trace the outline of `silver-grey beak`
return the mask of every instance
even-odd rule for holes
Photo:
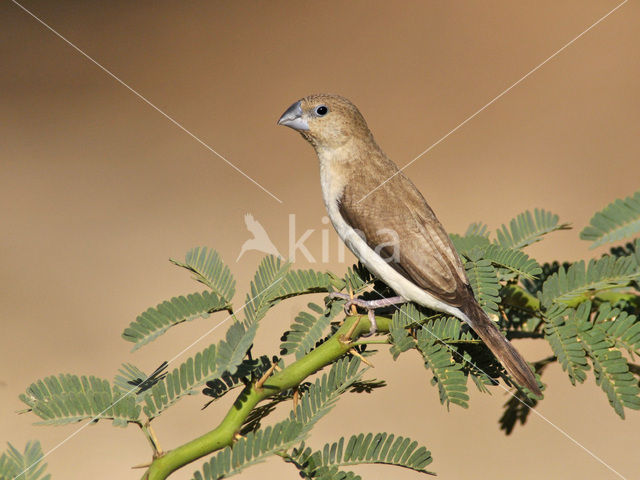
[[[309,126],[307,122],[302,118],[303,112],[301,106],[301,102],[299,101],[293,104],[283,113],[278,122],[279,125],[283,125],[291,128],[295,130],[309,130]]]

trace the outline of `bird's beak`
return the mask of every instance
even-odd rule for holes
[[[279,125],[283,125],[291,128],[295,130],[309,130],[309,126],[306,120],[304,120],[302,116],[303,114],[300,100],[292,105],[283,113],[278,122]]]

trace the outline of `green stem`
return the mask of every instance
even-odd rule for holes
[[[540,309],[540,301],[532,294],[520,286],[514,285],[510,285],[503,287],[500,293],[502,298],[501,304],[521,309],[535,315]]]
[[[604,291],[597,293],[595,300],[601,302],[608,302],[612,304],[615,304],[619,302],[627,302],[633,305],[636,309],[640,308],[640,296],[635,292]]]
[[[376,344],[391,344],[391,342],[387,339],[383,340],[369,340],[354,342],[351,343],[351,346],[369,345]]]
[[[248,385],[244,388],[223,420],[215,429],[167,453],[153,461],[143,478],[149,480],[164,480],[174,471],[202,457],[232,444],[247,417],[258,403],[276,394],[300,384],[304,379],[343,356],[355,345],[343,339],[344,335],[358,322],[350,337],[355,340],[370,330],[370,323],[366,316],[351,316],[346,318],[343,324],[330,339],[308,354],[279,372],[273,374],[264,384],[262,388],[257,389],[254,384]],[[389,332],[390,318],[376,317],[379,332],[384,333]]]

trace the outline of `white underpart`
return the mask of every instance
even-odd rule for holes
[[[399,295],[407,300],[412,301],[428,308],[450,314],[470,324],[469,318],[459,309],[441,301],[403,276],[392,267],[366,243],[344,219],[340,213],[338,201],[343,191],[345,184],[343,178],[332,171],[331,162],[319,150],[321,181],[324,202],[330,219],[338,235],[359,260],[376,276],[383,281]],[[336,151],[332,151],[332,158],[335,162]]]

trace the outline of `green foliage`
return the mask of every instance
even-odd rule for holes
[[[604,208],[593,216],[590,221],[590,225],[584,228],[580,234],[580,238],[592,242],[591,249],[609,242],[614,242],[639,233],[640,231],[640,190],[632,195],[623,199],[618,199]]]
[[[348,268],[346,273],[342,281],[338,286],[339,291],[345,287],[348,291],[352,291],[354,295],[373,285],[375,280],[372,274],[359,262]]]
[[[308,308],[317,314],[315,315],[305,311],[299,313],[290,327],[290,330],[283,335],[280,347],[282,355],[294,354],[296,359],[300,359],[310,352],[323,337],[323,333],[327,328],[331,322],[342,310],[344,302],[333,301],[324,309],[316,304],[312,303],[308,303]]]
[[[360,361],[357,357],[347,358],[339,360],[333,364],[329,372],[309,386],[308,390],[302,397],[300,403],[290,414],[290,420],[300,422],[302,426],[301,432],[305,434],[309,432],[317,422],[331,410],[341,395],[351,387],[356,381],[360,380],[365,370],[359,370]]]
[[[211,345],[187,360],[167,374],[165,378],[155,384],[144,398],[145,402],[144,412],[150,418],[154,418],[185,396],[197,394],[206,383],[226,375],[235,375],[255,337],[258,325],[257,323],[235,321],[227,331],[225,339],[216,344]]]
[[[438,314],[428,317],[412,303],[406,303],[394,312],[389,329],[392,344],[390,352],[395,360],[402,352],[418,347],[415,338],[417,330],[423,329],[433,340],[451,347],[460,344],[475,344],[480,342],[461,321],[454,317]],[[459,354],[457,360],[463,355]]]
[[[516,276],[530,279],[537,276],[542,273],[542,269],[535,259],[530,258],[528,255],[521,251],[496,244],[491,244],[482,252],[482,257],[491,261],[493,265],[501,267]]]
[[[194,274],[194,279],[210,288],[212,290],[172,298],[148,309],[137,317],[124,331],[122,336],[125,340],[135,343],[133,350],[137,349],[159,337],[173,326],[199,318],[207,318],[211,313],[223,310],[231,310],[231,302],[235,292],[235,281],[229,269],[222,261],[218,253],[205,247],[198,247],[187,252],[184,262],[170,260],[175,264],[188,270]]]
[[[502,287],[500,293],[501,299],[501,303],[505,306],[518,311],[524,315],[531,315],[536,313],[540,308],[540,302],[536,296],[531,294],[527,289],[513,284],[507,284]]]
[[[543,236],[554,231],[561,230],[565,230],[570,228],[569,224],[560,224],[558,216],[542,209],[535,209],[533,214],[529,211],[523,212],[509,222],[509,226],[503,225],[497,232],[497,240],[500,245],[515,249],[520,249],[537,242],[541,240]]]
[[[640,266],[640,238],[639,238],[634,241],[636,242],[632,244],[628,244],[630,250],[629,255],[633,257],[635,260],[636,264]]]
[[[125,340],[135,343],[134,351],[165,333],[170,328],[181,323],[200,318],[207,318],[211,313],[229,308],[228,302],[216,294],[205,291],[201,293],[195,293],[184,296],[175,297],[156,306],[148,309],[137,317],[135,321],[130,323],[129,327],[124,330],[122,336]]]
[[[166,377],[167,362],[163,362],[156,370],[149,375],[147,375],[136,366],[128,363],[123,364],[115,378],[113,384],[122,391],[135,394],[138,404],[143,401],[149,389]]]
[[[311,293],[328,292],[332,287],[332,278],[328,274],[311,270],[290,270],[290,264],[282,261],[279,257],[271,256],[264,257],[258,268],[253,282],[251,282],[244,308],[246,318],[250,321],[257,321],[263,318],[268,310],[285,298]]]
[[[198,480],[227,478],[274,455],[294,465],[302,478],[328,480],[361,478],[343,467],[368,463],[393,465],[424,473],[432,460],[429,452],[411,439],[388,433],[345,436],[314,451],[304,443],[319,420],[328,414],[345,392],[370,393],[386,385],[383,380],[364,380],[361,358],[376,355],[370,344],[389,349],[394,359],[404,352],[416,350],[430,373],[442,404],[469,407],[468,382],[470,378],[481,393],[489,393],[502,378],[508,387],[515,387],[491,352],[464,323],[456,318],[410,303],[376,312],[382,338],[364,338],[369,325],[351,315],[339,326],[344,301],[325,297],[325,308],[313,302],[296,317],[281,339],[280,354],[293,356],[283,359],[260,352],[254,355],[257,328],[273,306],[288,298],[307,294],[345,291],[370,299],[395,294],[359,263],[348,269],[344,276],[312,270],[293,270],[290,264],[270,255],[262,260],[250,284],[245,304],[234,312],[232,302],[236,286],[230,271],[214,250],[202,247],[188,251],[184,262],[171,260],[188,271],[209,290],[175,297],[145,311],[123,332],[124,339],[135,344],[134,351],[176,326],[224,309],[230,314],[208,332],[228,323],[224,337],[171,369],[166,361],[148,375],[130,362],[122,364],[112,384],[101,378],[65,374],[47,377],[30,385],[20,398],[39,419],[38,424],[58,425],[81,421],[112,420],[114,425],[138,424],[155,450],[148,479],[164,478],[171,472],[151,473],[156,466],[173,458],[175,469],[208,454],[214,454],[193,477]],[[484,223],[471,224],[464,236],[450,235],[463,261],[474,295],[509,339],[529,338],[547,342],[554,355],[533,364],[539,379],[547,365],[558,362],[574,386],[585,382],[591,368],[610,405],[622,419],[629,409],[640,409],[640,365],[631,363],[640,352],[640,286],[640,240],[613,248],[611,254],[587,262],[540,264],[521,250],[549,233],[570,228],[549,211],[524,212],[493,233]],[[210,404],[235,389],[242,390],[217,428],[161,456],[149,423],[185,396],[205,393]],[[581,235],[598,245],[636,232],[640,194],[613,204],[598,213]],[[526,422],[531,408],[542,400],[513,388],[499,424],[507,434]],[[0,459],[0,477],[41,456],[39,444],[29,444],[23,455],[12,447]],[[285,421],[270,423],[272,413],[293,402]],[[45,479],[43,465],[37,465],[24,478]]]
[[[271,255],[264,258],[259,265],[254,278],[250,285],[250,289],[247,295],[244,307],[244,311],[246,318],[252,321],[257,321],[263,318],[269,309],[277,303],[281,285],[291,265],[285,262],[279,258]]]
[[[523,213],[497,231],[497,241],[492,241],[490,232],[484,224],[471,224],[464,236],[451,235],[452,241],[461,255],[475,296],[487,313],[497,315],[512,339],[517,334],[546,339],[554,353],[553,360],[561,364],[573,384],[584,383],[592,363],[597,382],[605,391],[613,407],[620,414],[623,405],[633,409],[640,398],[636,389],[629,386],[635,372],[640,373],[640,367],[624,370],[622,353],[637,355],[640,343],[640,323],[636,319],[640,303],[637,291],[623,290],[637,286],[636,281],[640,275],[640,239],[623,249],[614,249],[612,254],[586,263],[540,265],[520,249],[540,240],[548,233],[569,228],[568,224],[560,223],[557,215],[541,210]],[[409,305],[405,305],[394,313],[389,327],[392,355],[396,358],[400,353],[417,347],[425,358],[425,364],[434,370],[434,380],[443,404],[457,403],[467,407],[465,379],[470,376],[483,393],[503,373],[472,333],[464,330],[457,319],[420,311]],[[511,432],[518,421],[524,422],[528,408],[515,400],[507,406],[501,424],[505,432]],[[607,375],[610,363],[600,361],[605,351],[592,349],[582,333],[588,324],[591,343],[602,337],[612,352],[607,358],[613,358],[618,377]],[[600,309],[596,321],[592,319],[594,307],[590,298],[597,298]],[[527,405],[533,400],[525,396]]]
[[[193,480],[216,480],[229,477],[239,473],[251,466],[264,461],[269,457],[290,448],[300,441],[302,426],[300,422],[285,420],[273,426],[268,426],[263,429],[248,433],[245,437],[241,438],[231,447],[226,447],[219,452],[209,461],[203,465],[202,472],[198,471],[194,473]]]
[[[27,443],[22,453],[9,443],[7,450],[0,455],[0,479],[5,480],[49,480],[52,476],[46,473],[47,464],[42,462],[43,456],[42,449],[38,441]]]
[[[457,250],[462,257],[465,264],[469,261],[473,261],[488,260],[494,267],[499,268],[500,278],[504,280],[520,277],[530,279],[542,273],[541,267],[536,261],[520,250],[503,246],[499,244],[490,242],[487,232],[483,231],[487,235],[468,234],[463,237],[455,234],[450,236]]]
[[[184,263],[171,258],[171,262],[178,266],[182,267],[193,273],[194,279],[210,288],[212,292],[222,299],[230,306],[235,292],[235,280],[231,274],[230,270],[222,261],[218,253],[205,247],[197,247],[187,252]]]
[[[441,342],[451,345],[455,345],[459,343],[478,343],[479,341],[472,333],[472,332],[465,324],[455,317],[440,314],[429,318],[429,321],[422,327],[431,335]]]
[[[471,234],[463,236],[455,234],[451,234],[450,237],[456,249],[464,262],[467,259],[478,259],[482,258],[482,253],[486,247],[492,244],[487,236]]]
[[[441,403],[448,406],[452,403],[462,406],[467,409],[469,397],[467,394],[466,377],[462,369],[462,365],[454,360],[453,350],[448,346],[438,341],[426,328],[422,328],[417,331],[417,345],[424,359],[425,367],[431,370],[433,374],[432,384],[437,385]]]
[[[28,406],[28,410],[42,419],[35,424],[44,425],[62,425],[87,420],[95,421],[102,420],[112,420],[114,426],[126,426],[128,422],[135,422],[139,420],[141,407],[136,404],[135,395],[129,394],[111,386],[107,380],[92,376],[88,377],[69,374],[47,377],[32,384],[28,387],[25,393],[20,395],[20,399]]]
[[[309,473],[305,472],[301,472],[301,474],[308,478],[315,480],[360,480],[363,478],[351,471],[342,471],[337,468],[339,467],[327,467],[325,468],[321,468],[315,471]]]
[[[621,418],[625,418],[624,407],[636,410],[640,409],[640,390],[637,379],[631,374],[626,360],[618,349],[612,349],[603,329],[597,328],[587,319],[580,319],[578,325],[580,338],[593,364],[596,384],[600,386],[607,396],[610,404]]]
[[[612,346],[621,350],[626,350],[632,358],[636,355],[640,355],[640,323],[636,315],[631,315],[617,308],[613,308],[610,303],[603,303],[599,308],[597,317],[593,327],[601,331],[607,340]]]
[[[500,287],[496,270],[488,259],[482,259],[475,261],[467,261],[465,264],[465,269],[475,296],[482,308],[488,313],[497,315],[498,311],[498,304],[501,300],[499,296]]]
[[[424,468],[432,462],[431,453],[423,446],[418,447],[418,442],[414,441],[409,438],[386,433],[362,433],[350,437],[347,442],[343,436],[336,442],[326,444],[319,450],[315,451],[303,445],[294,450],[291,456],[286,459],[297,467],[304,478],[315,479],[335,478],[335,474],[342,475],[337,478],[345,478],[353,472],[340,472],[339,467],[367,464],[383,464],[401,467],[421,473],[433,474]]]
[[[559,303],[574,306],[603,290],[625,287],[640,276],[638,265],[633,257],[615,257],[606,255],[598,259],[591,259],[586,267],[584,261],[580,261],[573,264],[568,268],[560,267],[557,273],[553,274],[544,282],[542,290],[538,296],[543,305],[548,308],[554,303]]]
[[[193,478],[197,480],[205,480],[225,478],[238,473],[250,466],[263,461],[268,457],[285,451],[304,440],[318,420],[328,413],[333,407],[338,399],[355,381],[359,380],[364,372],[359,370],[360,362],[358,358],[342,358],[333,364],[329,372],[310,385],[295,410],[291,412],[290,418],[271,427],[249,432],[244,438],[240,438],[232,447],[227,447],[220,452],[211,460],[203,466],[202,473],[196,472]]]
[[[395,361],[400,353],[404,352],[410,349],[416,348],[417,345],[411,333],[408,329],[409,326],[422,323],[425,317],[416,307],[413,303],[402,304],[399,309],[394,312],[392,318],[389,330],[392,343],[390,351]]]
[[[586,354],[582,344],[579,339],[577,321],[584,319],[589,314],[589,310],[581,306],[579,312],[561,305],[556,305],[551,308],[544,317],[545,325],[544,330],[546,339],[549,343],[563,370],[567,371],[572,384],[581,383],[585,381],[586,377],[585,371],[589,369]]]
[[[238,431],[240,435],[246,435],[247,433],[255,431],[262,427],[262,423],[269,415],[273,413],[278,405],[283,402],[292,400],[296,393],[296,392],[306,391],[309,385],[307,382],[301,384],[295,389],[288,389],[270,398],[268,402],[261,405],[253,409],[242,424],[242,428]]]
[[[227,393],[232,389],[245,385],[252,379],[260,378],[271,367],[272,363],[266,354],[257,359],[245,359],[238,367],[235,373],[231,374],[227,371],[223,372],[221,376],[212,380],[207,381],[202,393],[214,399],[218,399]]]
[[[314,293],[322,293],[330,291],[332,286],[332,279],[326,272],[318,272],[311,269],[305,270],[289,270],[282,281],[281,289],[277,297],[279,300],[300,295]]]
[[[490,233],[487,225],[481,222],[475,222],[470,224],[465,233],[466,237],[472,236],[476,236],[489,237]]]

